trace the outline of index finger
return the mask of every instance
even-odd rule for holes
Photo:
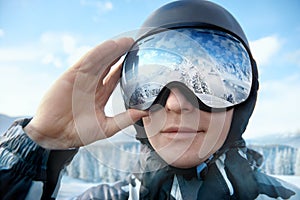
[[[86,73],[97,75],[102,74],[108,71],[111,66],[112,61],[113,62],[127,52],[134,42],[132,38],[120,38],[116,40],[109,40],[97,46],[88,53],[81,61],[78,66],[74,67],[81,71],[81,72]]]

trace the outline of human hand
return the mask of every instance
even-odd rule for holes
[[[147,111],[142,111],[131,109],[112,117],[105,116],[104,108],[119,80],[121,68],[120,66],[111,70],[111,68],[130,47],[134,40],[127,38],[107,41],[97,46],[80,59],[77,63],[65,72],[53,85],[43,98],[34,118],[24,129],[28,136],[44,148],[55,149],[63,149],[73,147],[78,147],[89,144],[95,141],[110,137],[122,129],[134,123],[142,117],[147,115]]]

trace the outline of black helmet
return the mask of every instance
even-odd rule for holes
[[[163,6],[152,13],[146,20],[141,27],[141,32],[138,34],[141,36],[146,35],[160,28],[168,28],[191,27],[195,27],[212,28],[222,30],[228,32],[241,40],[248,49],[249,45],[246,37],[241,27],[234,17],[226,10],[222,7],[214,3],[208,1],[202,0],[184,0],[172,2]]]
[[[252,86],[250,95],[246,101],[234,107],[234,112],[230,130],[227,138],[222,148],[225,149],[239,141],[242,141],[242,134],[245,130],[248,123],[249,119],[253,112],[255,105],[257,96],[258,84],[258,75],[256,63],[253,58],[250,49],[248,41],[241,27],[235,18],[224,8],[214,3],[203,0],[182,0],[169,3],[161,7],[152,13],[146,20],[141,27],[140,31],[138,34],[138,38],[144,37],[155,32],[160,29],[168,29],[188,27],[192,27],[221,30],[232,35],[240,40],[248,51],[252,66]],[[146,143],[150,145],[148,142],[144,132],[141,120],[134,125],[137,130],[137,138],[143,142],[141,143]]]

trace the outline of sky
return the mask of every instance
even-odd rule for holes
[[[44,93],[58,77],[62,73],[79,59],[88,50],[104,41],[137,29],[151,12],[170,1],[160,0],[76,0],[69,1],[52,0],[0,0],[0,113],[11,116],[33,116]],[[251,50],[258,64],[260,87],[257,105],[245,134],[249,138],[271,134],[292,134],[300,131],[300,13],[300,0],[254,0],[250,1],[230,0],[213,0],[217,3],[229,10],[239,22],[243,28],[250,43]]]

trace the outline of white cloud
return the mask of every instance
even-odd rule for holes
[[[96,8],[99,13],[97,14],[101,14],[109,11],[113,9],[113,5],[112,2],[108,1],[91,0],[81,0],[80,3],[81,5],[86,6],[91,6],[96,7]]]
[[[0,29],[0,38],[4,36],[5,34],[4,30],[2,29]]]
[[[103,7],[105,11],[106,9],[108,11],[113,9],[113,4],[110,2],[105,2]]]
[[[52,65],[58,68],[62,67],[63,66],[62,62],[60,58],[54,56],[53,54],[49,53],[45,55],[43,55],[42,61],[41,59],[42,64]]]
[[[295,132],[300,130],[299,120],[300,118],[300,107],[299,105],[300,95],[299,91],[300,87],[300,74],[296,74],[281,80],[270,81],[263,82],[260,87],[259,93],[258,100],[254,113],[251,119],[247,130],[245,136],[250,138],[255,137],[262,136],[268,134],[279,134],[291,132]]]
[[[63,53],[68,53],[74,49],[77,44],[77,39],[72,35],[68,33],[52,32],[44,32],[40,37],[39,44],[41,48],[45,51],[53,51]]]
[[[299,108],[300,95],[299,91],[300,87],[300,73],[298,72],[283,78],[278,77],[278,79],[265,81],[260,83],[260,87],[257,104],[249,125],[246,131],[245,137],[256,137],[268,134],[281,134],[289,132],[295,132],[300,130],[299,120],[300,116],[300,106]],[[260,67],[264,67],[276,61],[279,53],[283,44],[284,40],[275,35],[264,37],[250,43],[253,55]],[[297,64],[300,67],[300,50],[297,50],[279,58],[285,57],[286,62]],[[269,67],[267,70],[272,70]],[[280,53],[284,55],[281,51]]]
[[[260,66],[264,66],[268,64],[276,54],[279,50],[281,46],[281,42],[282,43],[278,36],[272,35],[274,36],[269,36],[261,38],[257,40],[250,42],[250,47],[254,58],[258,64]]]
[[[97,23],[103,21],[103,14],[105,14],[110,11],[113,10],[114,7],[112,2],[110,1],[91,0],[90,0],[80,0],[80,4],[85,7],[89,7],[93,9],[94,9],[94,13],[92,9],[91,15],[91,19],[95,22]]]
[[[76,47],[76,39],[70,35],[63,35],[61,40],[62,40],[63,45],[63,49],[65,53],[69,53],[73,52]]]
[[[70,34],[64,33],[58,33],[48,32],[41,35],[40,39],[33,43],[29,44],[16,46],[6,47],[0,47],[0,63],[31,62],[35,62],[38,64],[49,65],[58,68],[62,67],[66,68],[73,64],[83,56],[87,51],[91,49],[91,46],[83,45],[78,45],[78,39],[74,36]]]
[[[67,68],[71,64],[78,60],[85,53],[82,51],[86,51],[92,47],[78,45],[78,39],[70,34],[62,33],[58,33],[48,32],[41,35],[40,39],[30,44],[16,46],[4,47],[0,47],[0,63],[31,62],[36,62],[37,64],[52,65],[56,68],[63,67]]]
[[[61,71],[61,73],[67,68],[76,62],[86,52],[92,48],[88,46],[79,45],[80,40],[71,34],[61,33],[49,33],[49,32],[41,35],[40,39],[30,44],[0,48],[0,89],[1,93],[0,104],[0,112],[6,114],[13,116],[26,115],[33,115],[38,104],[45,91],[49,88],[51,84],[56,78],[58,72]],[[48,67],[44,73],[42,67]],[[55,71],[51,71],[51,67],[56,70]],[[62,68],[58,70],[57,68]]]
[[[68,66],[72,66],[74,64],[84,55],[90,50],[91,50],[91,48],[93,47],[85,45],[87,46],[82,46],[74,48],[73,51],[71,51],[66,59]]]
[[[42,35],[41,38],[42,47],[47,54],[44,54],[43,60],[45,64],[53,64],[58,67],[65,66],[63,67],[68,67],[72,65],[82,57],[85,53],[89,51],[92,47],[87,45],[79,45],[79,39],[76,37],[70,34],[64,33],[57,33],[47,32]]]
[[[72,55],[72,53],[76,50],[77,46],[77,39],[73,36],[69,34],[65,33],[46,32],[41,35],[40,40],[40,44],[39,44],[41,51],[42,49],[43,54],[41,59],[43,64],[53,65],[54,66],[59,68],[61,67],[65,67],[65,68],[69,66],[68,57]]]
[[[285,59],[289,62],[295,64],[299,67],[300,67],[300,49],[289,53],[285,55]]]
[[[52,83],[54,79],[50,74],[46,73],[33,73],[30,71],[28,71],[26,67],[20,67],[12,64],[7,67],[0,67],[0,78],[1,82],[0,87],[1,94],[0,103],[0,112],[12,116],[30,116],[34,115],[36,109],[43,95]]]
[[[23,45],[25,46],[8,47],[4,47],[0,48],[0,62],[8,62],[27,61],[31,61],[35,60],[40,56],[40,52],[34,47],[29,45]]]

